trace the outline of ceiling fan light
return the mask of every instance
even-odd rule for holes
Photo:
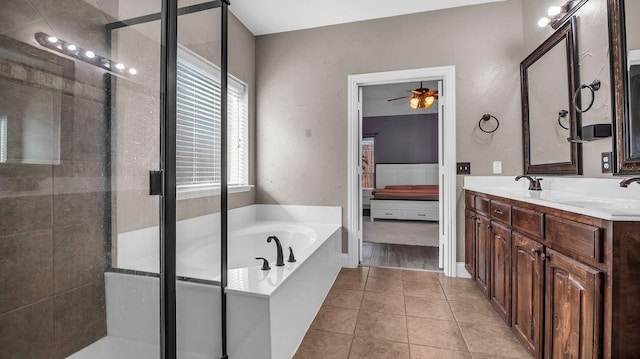
[[[431,95],[426,97],[425,96],[424,102],[425,108],[429,108],[434,103],[435,99],[435,97]]]
[[[420,103],[421,102],[419,97],[413,96],[412,96],[409,102],[409,104],[410,108],[415,109],[416,109],[419,107]]]

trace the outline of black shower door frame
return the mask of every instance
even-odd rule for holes
[[[126,20],[113,22],[106,25],[107,39],[111,42],[111,32],[116,29],[153,21],[161,20],[161,47],[160,88],[161,92],[160,111],[160,170],[162,174],[162,188],[160,212],[160,333],[160,351],[161,359],[177,359],[176,298],[176,203],[176,122],[178,23],[178,16],[221,7],[221,174],[221,205],[220,209],[221,221],[221,278],[219,283],[213,283],[221,286],[221,325],[222,359],[227,359],[227,340],[226,299],[225,288],[227,283],[228,181],[227,135],[228,61],[228,12],[229,0],[217,0],[190,6],[178,8],[178,0],[163,0],[161,13],[150,14]],[[108,247],[108,270],[119,271],[111,266],[110,245]],[[111,94],[107,93],[107,111],[111,111]],[[111,91],[111,75],[107,75],[107,90]],[[110,112],[107,118],[111,118]]]

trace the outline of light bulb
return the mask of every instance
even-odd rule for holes
[[[46,39],[51,43],[56,43],[58,42],[58,38],[54,36],[50,36]]]
[[[121,63],[117,63],[115,66],[115,68],[119,70],[123,70],[125,67],[125,65]]]
[[[132,75],[136,75],[137,74],[137,70],[134,68],[130,68],[128,72]]]
[[[538,22],[538,26],[543,27],[544,27],[550,24],[550,19],[546,17],[542,17]]]
[[[561,14],[562,12],[562,8],[559,6],[553,6],[548,8],[548,15],[550,18],[554,18]]]
[[[77,49],[76,45],[70,44],[68,46],[67,44],[67,48],[69,51],[73,51],[77,50]]]
[[[89,50],[85,52],[85,56],[90,59],[93,59],[95,57],[95,53]]]
[[[410,100],[409,104],[410,108],[415,109],[419,108],[420,100],[418,97],[412,97]]]
[[[425,108],[429,108],[434,103],[435,99],[435,97],[433,96],[427,96],[424,101]]]

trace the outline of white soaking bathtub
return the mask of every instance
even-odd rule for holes
[[[229,211],[227,308],[228,330],[228,352],[230,358],[273,359],[285,359],[293,356],[330,288],[341,266],[341,207],[254,205]],[[220,358],[220,287],[188,280],[220,281],[218,226],[211,225],[220,221],[215,214],[182,221],[177,224],[177,275],[185,279],[177,283],[178,350],[181,358]],[[72,358],[99,358],[122,357],[122,351],[131,351],[136,358],[157,358],[159,318],[159,280],[155,277],[110,272],[105,274],[108,336],[77,353]],[[118,235],[117,254],[118,268],[148,272],[157,272],[157,228],[149,228]],[[285,266],[276,267],[276,243],[267,243],[267,236],[276,235],[282,243]],[[262,262],[254,257],[267,257],[272,269],[268,271],[261,271]],[[289,245],[293,248],[297,262],[288,263]]]
[[[259,257],[267,258],[272,268],[275,266],[277,257],[276,244],[272,240],[271,244],[266,241],[269,236],[275,236],[281,241],[285,262],[288,258],[289,247],[293,248],[294,255],[301,260],[309,256],[310,252],[317,248],[318,234],[313,224],[294,224],[286,222],[253,222],[244,228],[230,231],[228,235],[228,267],[231,272],[237,269],[241,269],[261,266],[263,262],[254,258]],[[177,273],[179,276],[220,281],[220,245],[219,236],[213,240],[209,238],[187,242],[178,246],[177,257]]]

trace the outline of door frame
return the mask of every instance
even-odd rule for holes
[[[444,199],[444,214],[440,221],[440,232],[445,237],[444,246],[444,273],[448,276],[456,276],[457,274],[456,195],[457,180],[456,175],[456,133],[455,66],[437,67],[348,75],[348,202],[347,223],[348,243],[347,266],[352,267],[358,267],[360,259],[360,241],[362,237],[361,221],[362,211],[361,189],[359,183],[362,173],[360,150],[360,140],[362,129],[362,125],[359,114],[362,109],[360,94],[360,88],[364,86],[389,84],[393,83],[417,81],[442,81],[444,90],[439,95],[440,112],[442,110],[443,126],[438,127],[443,139],[439,149],[440,169],[442,195]]]

